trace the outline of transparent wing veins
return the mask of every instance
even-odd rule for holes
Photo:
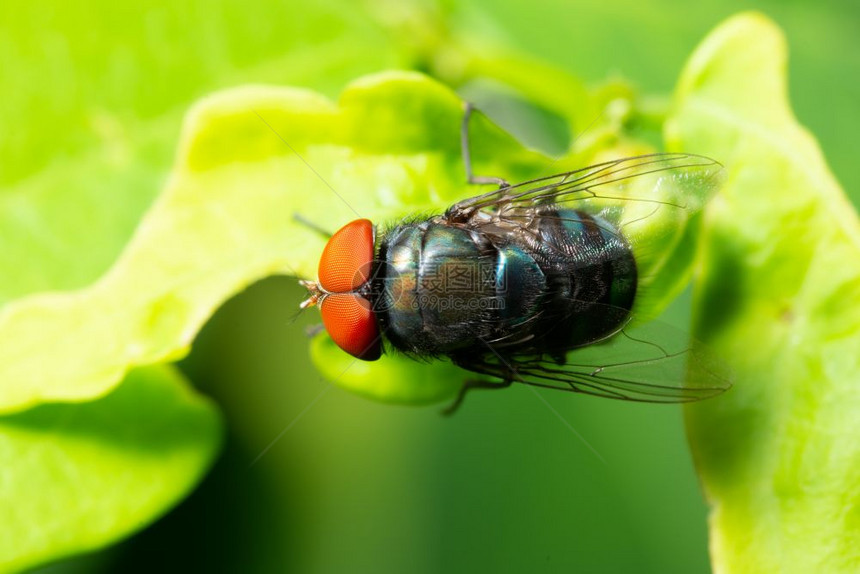
[[[618,343],[618,337],[624,336],[631,345],[645,345],[657,350],[653,354],[640,358],[610,362],[593,361],[557,363],[547,356],[538,354],[503,356],[487,342],[490,353],[458,362],[461,367],[480,374],[528,385],[627,401],[657,403],[683,403],[697,401],[718,395],[731,387],[731,375],[725,367],[696,342],[674,351],[667,351],[658,344],[631,336],[623,329],[609,340]],[[600,348],[601,344],[585,347],[593,351]],[[570,358],[576,359],[576,350]]]
[[[717,183],[716,175],[722,170],[722,164],[708,157],[693,154],[671,153],[659,153],[625,158],[597,164],[584,168],[531,180],[505,187],[461,201],[450,208],[445,214],[449,217],[463,217],[482,209],[506,206],[524,206],[545,203],[561,203],[591,198],[613,199],[656,203],[681,208],[686,206],[647,197],[598,195],[594,190],[611,186],[642,176],[668,172],[682,176],[699,172],[703,174],[702,185],[716,189]]]

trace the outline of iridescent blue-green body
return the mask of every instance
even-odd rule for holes
[[[604,220],[583,211],[547,206],[507,214],[506,218],[474,224],[452,224],[441,217],[401,225],[384,234],[379,243],[378,266],[371,299],[384,334],[393,347],[411,355],[463,357],[487,353],[489,348],[499,354],[544,353],[562,360],[565,351],[594,342],[619,330],[626,322],[636,294],[637,270],[632,251],[620,231]]]

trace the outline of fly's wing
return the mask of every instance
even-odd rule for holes
[[[701,155],[677,153],[658,153],[619,159],[601,163],[577,170],[565,172],[508,186],[458,202],[446,210],[446,217],[464,219],[481,210],[494,210],[501,213],[506,209],[555,204],[604,213],[614,223],[623,223],[611,215],[628,202],[651,204],[652,208],[661,206],[692,211],[699,210],[720,184],[723,166],[715,160]]]
[[[679,237],[689,220],[697,214],[722,183],[725,171],[720,163],[704,156],[678,153],[662,153],[620,159],[516,184],[464,200],[450,207],[444,215],[451,222],[467,222],[476,226],[505,224],[527,226],[537,208],[548,205],[584,211],[606,222],[606,231],[620,233],[636,253],[638,259],[647,266],[652,259],[655,265],[661,261],[664,245],[670,245]]]
[[[605,236],[614,236],[630,248],[637,265],[637,311],[644,319],[656,317],[665,303],[666,288],[678,286],[683,279],[679,264],[692,261],[693,243],[701,210],[718,189],[724,176],[723,166],[711,158],[690,154],[669,153],[624,158],[503,188],[459,202],[448,209],[444,216],[449,223],[459,223],[503,239],[513,232],[543,244],[548,251],[565,247],[547,244],[535,223],[549,217],[568,219],[577,226],[582,217],[579,213],[566,215],[564,210],[588,213]],[[556,211],[555,215],[548,214],[549,207]]]
[[[626,327],[607,340],[568,353],[565,362],[561,364],[542,354],[506,356],[490,343],[486,344],[487,352],[479,356],[466,357],[456,361],[458,365],[470,371],[508,381],[620,400],[657,403],[684,403],[708,398],[719,394],[731,387],[732,373],[700,343],[693,341],[682,332],[659,322],[651,322],[631,330]]]
[[[621,236],[634,252],[640,277],[640,291],[677,242],[682,240],[685,228],[720,186],[723,175],[722,164],[704,156],[670,153],[623,158],[498,189],[457,203],[445,212],[446,219],[505,234],[515,225],[527,233],[535,233],[529,227],[537,208],[544,206],[583,211],[595,216],[605,231]],[[455,362],[465,369],[504,380],[622,400],[667,403],[689,402],[717,395],[731,386],[731,377],[726,368],[701,345],[676,330],[653,321],[630,329],[636,320],[631,319],[616,333],[567,354],[560,363],[541,351],[540,342],[536,340],[533,353],[506,353],[506,341],[486,341],[486,353],[454,358]],[[620,310],[620,317],[627,317],[628,310]]]

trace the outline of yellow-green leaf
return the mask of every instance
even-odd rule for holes
[[[34,295],[8,304],[0,313],[0,412],[13,412],[44,401],[83,400],[107,393],[131,367],[176,359],[184,353],[203,323],[223,301],[254,281],[278,273],[314,278],[324,239],[294,219],[296,214],[331,232],[354,218],[367,217],[382,227],[405,216],[440,212],[457,200],[480,191],[466,184],[459,139],[464,105],[452,90],[425,76],[406,72],[391,72],[360,78],[346,89],[337,103],[308,90],[253,86],[218,93],[201,101],[187,117],[178,159],[167,186],[142,221],[120,258],[97,282],[82,291]],[[643,298],[649,308],[661,305],[684,284],[692,253],[684,241],[692,229],[678,213],[652,214],[652,206],[640,206],[636,234],[651,234],[652,241],[636,241],[648,248],[640,255]],[[365,394],[388,400],[423,402],[449,395],[454,386],[450,365],[419,366],[402,357],[387,356],[385,365],[364,367]],[[470,126],[476,174],[493,174],[515,182],[545,174],[552,161],[528,150],[479,114]],[[406,387],[415,376],[397,376],[401,389],[379,384],[379,378],[417,368],[429,369],[420,378],[440,381],[437,389],[416,394]],[[614,143],[616,147],[595,149],[596,159],[614,158],[628,150],[645,151],[640,145]],[[346,358],[334,348],[327,359],[314,355],[326,371]],[[355,390],[361,386],[353,372],[348,386]],[[554,172],[580,166],[553,166]]]
[[[709,211],[703,273],[695,293],[696,334],[730,362],[738,374],[735,387],[721,398],[687,408],[687,422],[692,449],[712,509],[710,519],[713,562],[716,572],[860,572],[860,307],[860,221],[829,170],[814,139],[797,123],[787,101],[785,40],[776,25],[759,14],[744,14],[728,20],[707,38],[690,59],[678,86],[676,109],[667,128],[668,143],[675,148],[709,154],[727,164],[728,183]]]
[[[143,220],[121,257],[98,282],[79,292],[40,294],[9,303],[0,314],[0,411],[11,412],[45,401],[88,399],[109,391],[129,368],[181,357],[204,321],[223,301],[253,281],[278,272],[313,277],[323,239],[292,220],[297,213],[330,230],[360,216],[383,222],[407,214],[437,209],[463,195],[464,179],[458,141],[462,107],[454,92],[419,74],[392,73],[365,78],[353,84],[336,103],[308,90],[251,86],[217,94],[200,102],[187,118],[178,161],[166,189]],[[517,180],[544,164],[542,156],[525,151],[513,139],[481,117],[473,127],[476,145],[493,152],[477,162],[477,169]]]

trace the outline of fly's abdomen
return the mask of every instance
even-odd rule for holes
[[[508,345],[513,343],[517,331],[523,331],[522,337],[533,337],[528,328],[541,313],[541,306],[546,299],[548,283],[547,278],[534,256],[522,246],[515,243],[510,243],[499,246],[498,250],[495,279],[495,288],[500,301],[498,316],[498,329],[502,338],[498,342]]]
[[[542,212],[534,222],[538,238],[528,242],[528,247],[547,277],[548,284],[544,306],[545,316],[541,321],[548,352],[561,351],[590,343],[609,335],[621,328],[627,320],[635,298],[637,283],[637,269],[632,251],[620,231],[603,219],[581,211],[566,209],[555,209]]]

